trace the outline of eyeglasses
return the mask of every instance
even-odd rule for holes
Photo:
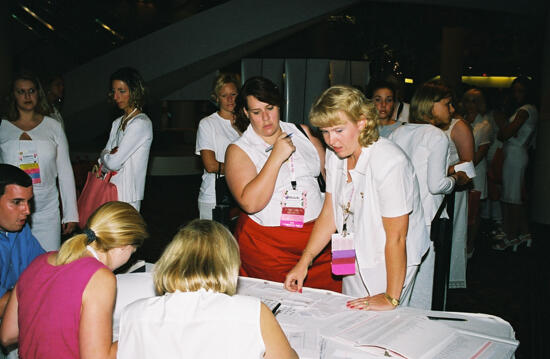
[[[36,93],[38,91],[34,88],[31,88],[26,90],[24,89],[16,89],[15,92],[16,94],[21,95],[32,95]]]

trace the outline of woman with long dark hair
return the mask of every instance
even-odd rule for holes
[[[152,123],[148,116],[142,112],[146,95],[145,83],[138,71],[132,68],[126,67],[115,71],[110,78],[111,89],[110,93],[111,99],[124,114],[113,122],[109,138],[104,150],[101,152],[99,161],[104,170],[116,171],[118,173],[111,177],[111,182],[116,185],[118,193],[118,200],[129,203],[139,211],[144,194],[146,174],[150,148],[153,138]]]
[[[502,193],[501,198],[504,235],[500,236],[500,243],[494,244],[493,249],[502,250],[512,246],[515,251],[519,245],[524,244],[531,246],[532,238],[529,230],[526,205],[526,191],[525,175],[529,158],[528,151],[534,146],[538,112],[533,103],[533,98],[531,92],[531,81],[525,77],[517,77],[512,84],[512,96],[515,103],[516,109],[508,121],[507,125],[500,129],[497,137],[504,142],[504,159],[502,171]]]

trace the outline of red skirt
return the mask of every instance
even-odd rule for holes
[[[262,226],[250,219],[248,215],[241,213],[235,229],[235,235],[240,247],[241,263],[240,276],[259,278],[277,282],[284,282],[286,275],[297,263],[306,246],[315,222],[306,223],[303,228],[273,227]],[[327,246],[315,259],[312,266],[308,271],[304,286],[341,292],[342,288],[341,277],[333,275],[331,271],[331,257],[330,246]]]

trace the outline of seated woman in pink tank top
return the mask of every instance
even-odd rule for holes
[[[0,338],[2,345],[7,346],[19,342],[19,353],[21,358],[112,358],[116,357],[117,343],[112,343],[112,314],[115,302],[116,286],[116,279],[112,271],[127,262],[132,254],[148,235],[145,223],[139,212],[126,202],[109,202],[100,207],[89,219],[83,234],[77,234],[64,243],[58,252],[50,252],[37,257],[22,274],[9,300],[0,329]]]

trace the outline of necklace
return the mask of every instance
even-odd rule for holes
[[[100,261],[98,253],[89,245],[86,246],[86,247],[89,252],[99,261]]]
[[[133,113],[137,111],[139,109],[136,107],[127,115],[123,115],[120,123],[120,127],[118,128],[125,128],[125,123],[126,123],[134,117],[131,117]]]

